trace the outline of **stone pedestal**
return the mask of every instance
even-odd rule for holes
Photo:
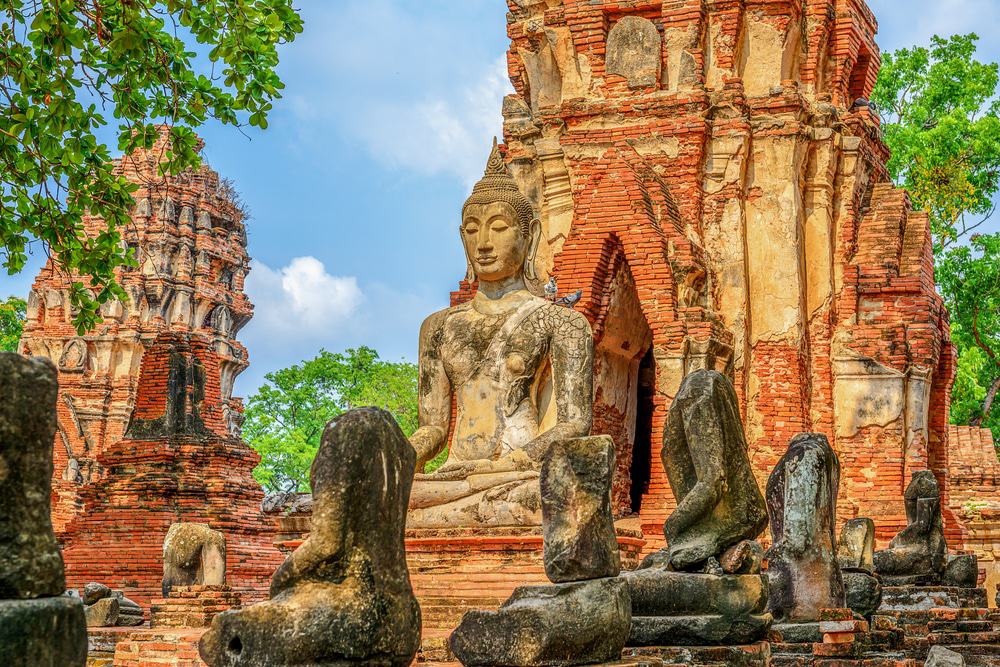
[[[498,608],[508,599],[516,587],[548,584],[543,561],[543,538],[540,528],[518,529],[452,529],[407,531],[406,548],[411,581],[422,610],[424,645],[437,645],[458,626],[467,611]],[[633,569],[638,566],[640,553],[645,543],[639,532],[619,529],[617,535],[623,569]],[[433,654],[440,657],[440,651]]]
[[[905,635],[904,646],[907,657],[919,660],[925,660],[931,647],[942,646],[963,655],[970,665],[1000,666],[1000,629],[996,625],[986,604],[986,590],[981,588],[961,588],[937,586],[920,587],[884,587],[883,602],[878,614],[894,617]]]
[[[712,667],[724,665],[735,667],[767,667],[770,663],[771,651],[768,642],[759,642],[754,644],[744,645],[709,647],[654,647],[626,648],[623,652],[623,661],[637,660],[639,664],[660,665],[682,665],[696,667]]]
[[[735,575],[717,575],[673,572],[654,567],[622,574],[628,582],[632,604],[632,626],[628,646],[702,646],[751,644],[764,638],[772,621],[771,615],[765,612],[767,601],[767,582],[761,574]]]
[[[82,604],[79,599],[68,597],[46,597],[32,600],[0,600],[0,663],[8,666],[19,665],[38,667],[64,667],[82,665],[86,657],[85,619]]]
[[[241,608],[241,596],[226,585],[198,585],[194,586],[175,586],[168,598],[152,601],[150,627],[155,628],[206,628],[210,626],[213,618],[221,612]]]

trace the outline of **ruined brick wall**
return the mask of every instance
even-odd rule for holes
[[[756,471],[763,482],[796,432],[815,430],[829,435],[843,462],[840,519],[870,515],[884,541],[904,524],[902,494],[912,470],[934,469],[948,493],[949,450],[946,417],[954,367],[947,313],[935,290],[927,217],[912,211],[907,194],[889,185],[878,117],[856,100],[870,96],[880,65],[874,16],[862,0],[508,0],[509,73],[516,92],[504,101],[506,159],[541,214],[544,235],[537,265],[542,282],[554,275],[562,293],[584,292],[578,308],[592,320],[597,336],[596,414],[602,430],[615,436],[620,460],[632,460],[637,413],[652,410],[652,447],[647,459],[650,479],[641,503],[641,522],[647,538],[656,538],[673,502],[658,456],[666,410],[684,375],[697,368],[714,367],[729,374],[737,387]],[[638,365],[652,351],[657,389],[648,405],[638,405]],[[624,469],[615,480],[619,514],[631,479]],[[954,514],[948,516],[950,536],[961,543],[962,528]],[[468,299],[474,286],[463,284],[452,300]]]
[[[102,306],[103,322],[85,336],[78,336],[71,322],[69,287],[81,278],[61,274],[51,260],[42,270],[31,290],[23,346],[24,353],[52,358],[60,370],[59,427],[54,445],[53,522],[63,545],[70,587],[97,580],[121,589],[144,604],[157,590],[162,573],[162,541],[171,522],[200,521],[226,533],[230,544],[229,568],[235,587],[259,600],[281,555],[273,548],[271,530],[260,514],[261,489],[250,475],[259,458],[238,436],[243,404],[231,395],[235,378],[248,364],[246,350],[235,337],[254,311],[242,288],[249,266],[242,215],[223,181],[208,167],[165,180],[156,170],[168,140],[165,132],[151,150],[141,150],[116,162],[116,171],[139,186],[131,224],[122,234],[135,253],[139,267],[120,270],[119,279],[129,298]],[[105,224],[99,218],[87,218],[85,227],[92,232]]]
[[[961,426],[949,426],[949,458],[948,477],[951,490],[950,499],[950,509],[961,520],[962,530],[960,545],[978,556],[980,568],[988,591],[988,598],[992,604],[1000,587],[1000,461],[997,456],[991,430]]]

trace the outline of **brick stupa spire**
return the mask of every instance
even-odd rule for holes
[[[243,291],[249,264],[242,214],[225,182],[209,167],[167,179],[158,176],[157,165],[169,139],[165,131],[156,145],[116,161],[116,171],[140,186],[125,239],[136,251],[139,267],[121,271],[119,278],[129,297],[125,303],[107,303],[101,310],[104,321],[86,336],[77,336],[71,322],[69,287],[77,277],[62,274],[50,260],[38,277],[30,295],[23,347],[26,354],[51,357],[60,369],[59,428],[55,441],[54,524],[63,546],[69,587],[78,587],[95,580],[122,590],[144,604],[160,590],[162,541],[172,522],[205,522],[228,536],[230,583],[249,603],[264,596],[270,576],[282,558],[272,545],[273,533],[259,511],[263,493],[250,473],[260,459],[238,436],[243,404],[231,395],[235,378],[249,364],[246,349],[234,337],[252,316],[253,308]],[[88,231],[105,224],[96,217],[85,220]]]

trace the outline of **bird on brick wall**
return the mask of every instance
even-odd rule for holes
[[[559,298],[554,302],[558,305],[563,306],[571,308],[582,299],[583,294],[583,290],[578,290],[576,293]]]

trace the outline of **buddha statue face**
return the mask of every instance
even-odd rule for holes
[[[540,237],[540,222],[535,218],[532,204],[523,194],[507,168],[495,139],[494,146],[483,177],[475,186],[463,209],[461,235],[470,270],[469,279],[490,282],[498,282],[518,277],[534,279],[534,260]]]
[[[472,269],[479,280],[490,282],[497,282],[511,278],[523,272],[530,249],[529,237],[522,228],[512,207],[503,201],[487,204],[470,204],[465,210],[461,229],[463,244]]]

